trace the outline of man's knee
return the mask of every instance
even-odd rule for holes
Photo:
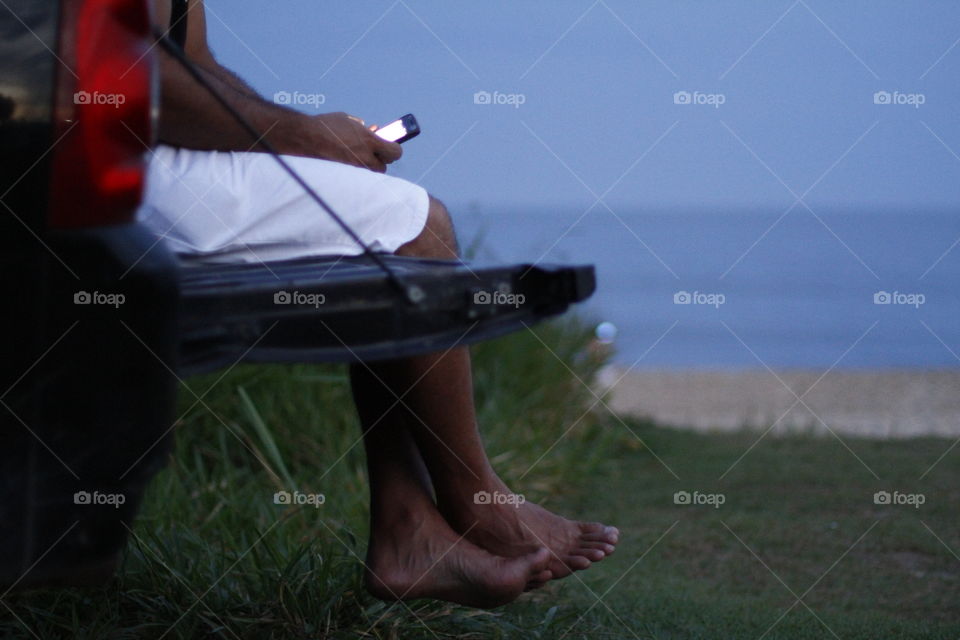
[[[417,237],[397,250],[398,255],[421,257],[446,258],[456,258],[458,254],[458,248],[451,218],[445,206],[438,200],[430,196],[427,220],[424,228]]]

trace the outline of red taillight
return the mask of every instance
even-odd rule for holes
[[[55,110],[56,126],[51,193],[50,225],[58,229],[125,223],[131,220],[142,196],[145,172],[145,155],[152,142],[154,91],[154,55],[150,48],[150,14],[147,0],[62,0],[59,56],[64,63],[59,66]]]

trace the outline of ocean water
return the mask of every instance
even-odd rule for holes
[[[480,210],[454,212],[462,244],[480,243],[476,260],[552,263],[590,263],[597,267],[598,289],[592,299],[577,310],[592,322],[610,322],[616,326],[616,361],[641,368],[948,368],[960,368],[960,211],[808,211],[800,206],[781,218],[783,211],[611,212],[600,206],[590,211]]]

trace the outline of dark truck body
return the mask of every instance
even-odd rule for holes
[[[84,71],[101,54],[91,30],[114,30],[104,42],[127,41],[131,60],[153,65],[141,0],[13,0],[0,10],[0,290],[4,303],[3,363],[0,375],[0,586],[53,584],[93,568],[109,566],[123,546],[144,488],[169,453],[178,378],[240,362],[342,362],[391,358],[439,350],[501,335],[559,313],[593,293],[593,267],[507,265],[481,268],[454,262],[385,257],[406,288],[416,288],[415,303],[405,299],[369,258],[317,258],[259,264],[216,266],[183,264],[133,218],[136,199],[119,205],[116,211],[89,210],[82,201],[91,169],[77,156],[61,157],[76,144],[99,145],[83,127],[83,107],[64,118],[64,87],[84,86]],[[123,494],[123,505],[84,503],[84,494]],[[488,303],[492,292],[523,295],[523,305]],[[110,117],[137,118],[129,106]],[[78,14],[91,33],[77,31]],[[114,44],[104,45],[103,57],[112,55]]]

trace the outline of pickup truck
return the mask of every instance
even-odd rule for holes
[[[0,589],[101,582],[112,574],[145,487],[169,454],[178,380],[241,362],[344,362],[398,357],[489,339],[556,315],[594,292],[594,272],[591,266],[471,265],[465,263],[383,256],[403,290],[368,257],[316,258],[242,265],[192,265],[180,259],[136,221],[158,106],[156,46],[151,34],[147,0],[5,0],[0,13],[0,257],[4,336],[0,395]],[[519,299],[524,304],[497,304],[497,298]]]

